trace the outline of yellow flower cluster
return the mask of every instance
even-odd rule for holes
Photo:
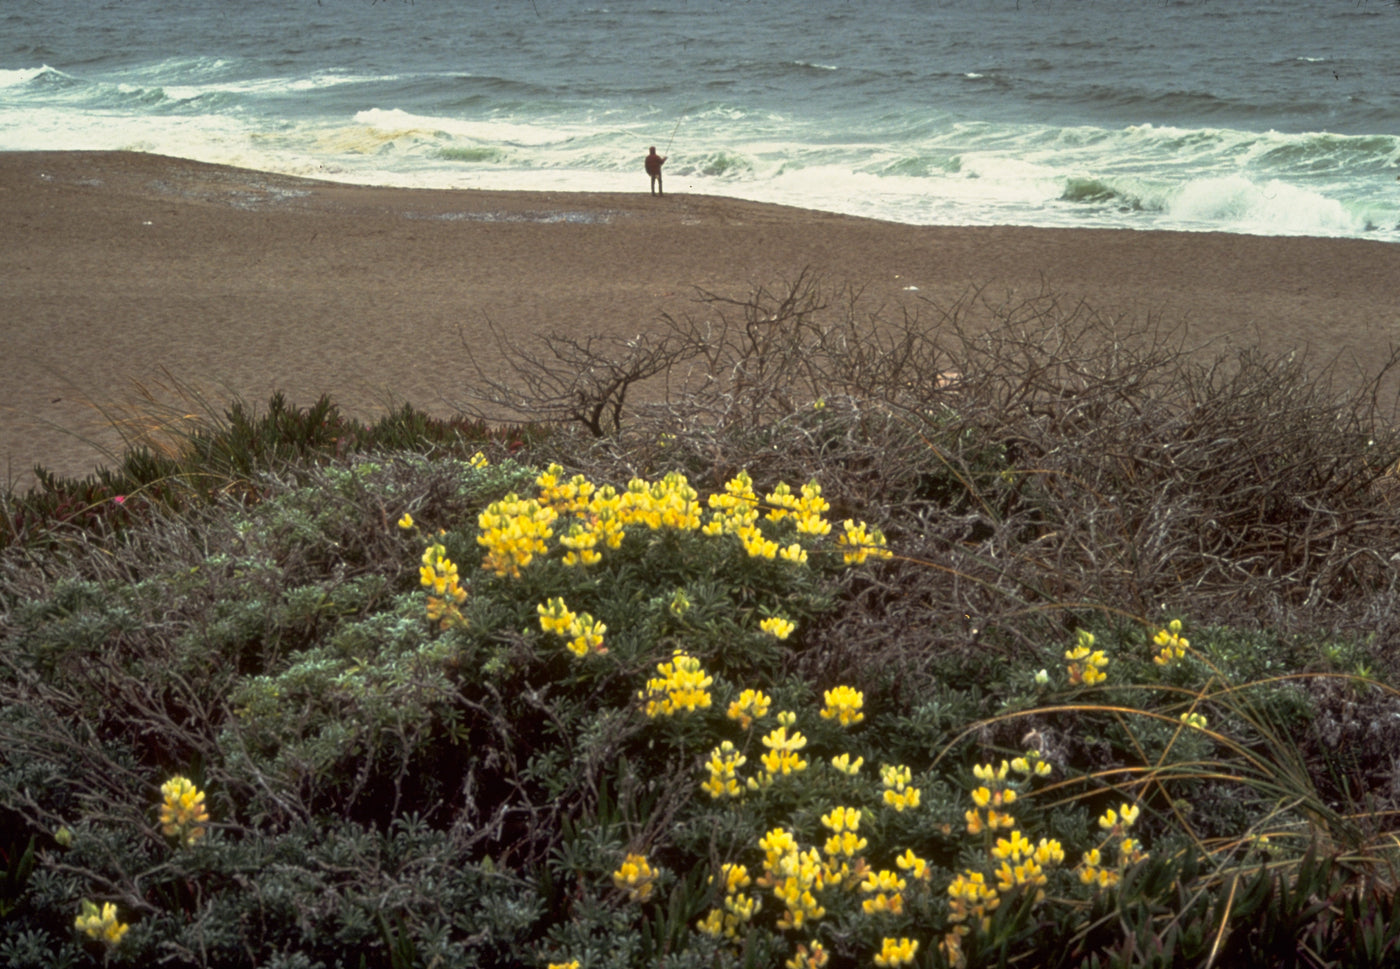
[[[1153,660],[1154,664],[1165,667],[1184,657],[1186,652],[1190,645],[1189,640],[1181,636],[1182,622],[1178,619],[1174,619],[1169,622],[1167,629],[1159,630],[1154,637],[1153,643],[1160,648]]]
[[[787,710],[779,714],[779,725],[762,738],[762,744],[769,749],[760,759],[765,771],[758,779],[750,778],[747,785],[754,790],[769,786],[777,776],[785,776],[805,770],[809,764],[797,753],[807,746],[807,738],[800,732],[795,730],[789,735],[788,728],[796,723],[796,715]]]
[[[435,542],[424,551],[421,561],[420,584],[429,590],[426,609],[429,620],[438,622],[441,628],[445,630],[453,626],[467,624],[458,607],[467,599],[467,592],[460,586],[458,568],[446,555],[446,550],[441,543]]]
[[[798,944],[795,948],[793,956],[784,962],[785,969],[825,969],[829,961],[829,955],[819,941],[813,939],[806,945]]]
[[[722,907],[712,909],[698,924],[699,930],[716,938],[722,935],[730,939],[735,938],[741,928],[749,922],[763,907],[760,899],[743,891],[752,883],[747,867],[743,865],[726,863],[721,866],[721,876],[724,880],[725,892]]]
[[[795,623],[781,617],[769,617],[761,620],[759,624],[760,630],[780,640],[786,640],[791,633],[796,628]]]
[[[580,969],[581,964],[579,960],[570,960],[569,962],[557,963],[552,962],[547,964],[547,969]]]
[[[562,481],[563,469],[559,464],[552,464],[537,477],[535,482],[539,490],[537,499],[541,505],[552,507],[559,514],[575,514],[587,506],[589,499],[595,491],[595,486],[582,474],[575,475],[567,481]]]
[[[1037,904],[1045,898],[1044,886],[1049,881],[1044,872],[1046,866],[1061,864],[1064,860],[1064,850],[1058,840],[1042,838],[1035,846],[1018,830],[1012,830],[1007,838],[998,838],[990,854],[1000,863],[994,873],[998,879],[997,890],[1004,894],[1020,886],[1032,886],[1035,890],[1034,900]]]
[[[760,690],[745,689],[736,700],[732,701],[727,709],[726,714],[729,718],[738,722],[741,728],[748,729],[755,720],[760,719],[766,716],[771,704],[771,698]]]
[[[548,552],[547,540],[554,535],[552,526],[558,515],[556,509],[533,498],[523,500],[513,492],[492,503],[478,517],[479,534],[476,541],[487,550],[481,565],[499,576],[519,577],[521,568],[528,566],[535,556]]]
[[[619,548],[628,525],[643,525],[652,530],[698,531],[709,536],[734,535],[749,555],[806,564],[808,549],[798,540],[782,546],[759,528],[760,504],[768,505],[767,519],[773,523],[791,520],[798,536],[821,537],[831,533],[831,524],[823,515],[830,508],[815,480],[802,487],[798,495],[782,482],[761,503],[747,472],[741,471],[707,500],[711,513],[702,527],[699,495],[682,473],[672,471],[656,482],[634,477],[621,494],[610,485],[597,487],[581,474],[566,478],[561,466],[552,463],[535,481],[539,490],[534,498],[523,498],[513,493],[492,504],[478,517],[478,543],[485,548],[482,566],[500,576],[519,577],[523,568],[549,551],[549,540],[558,532],[558,543],[565,551],[562,561],[569,566],[589,566],[601,561],[603,548]],[[864,562],[870,556],[889,558],[882,533],[849,519],[839,540],[846,564]],[[404,514],[399,526],[413,528],[412,515]],[[784,638],[777,630],[789,627],[775,626],[766,630]]]
[[[1052,771],[1051,765],[1043,759],[1043,754],[1038,750],[1028,750],[1025,755],[1011,760],[1010,769],[1028,779],[1033,776],[1038,777],[1048,776]]]
[[[884,787],[883,798],[884,803],[901,813],[907,808],[917,808],[920,803],[920,789],[910,786],[913,775],[907,766],[882,765],[881,770],[881,779]]]
[[[863,704],[863,693],[848,686],[838,686],[831,690],[824,691],[825,704],[819,715],[824,719],[835,719],[843,727],[854,725],[864,721]]]
[[[1004,760],[998,768],[990,764],[973,766],[974,776],[984,783],[970,793],[975,806],[964,814],[968,832],[975,835],[988,831],[1013,828],[1016,822],[1014,817],[1001,810],[1014,804],[1017,798],[1017,790],[1007,784],[1006,779],[1011,766]]]
[[[736,775],[737,770],[748,761],[729,740],[724,740],[720,746],[713,749],[707,764],[710,776],[702,785],[702,789],[709,793],[712,798],[731,797],[737,798],[743,796],[743,790]]]
[[[806,564],[808,556],[806,549],[797,541],[781,547],[778,542],[764,536],[758,524],[760,502],[747,471],[742,471],[725,484],[723,492],[710,495],[707,501],[712,515],[700,531],[709,536],[734,535],[751,557],[778,558],[798,564]],[[822,515],[830,506],[821,496],[820,486],[814,480],[801,488],[801,496],[793,495],[788,484],[781,483],[763,500],[770,508],[765,518],[775,523],[791,517],[799,534],[821,536],[830,533],[830,524]]]
[[[1015,826],[1015,819],[999,809],[1017,802],[1017,791],[1007,779],[1012,771],[1027,778],[1049,774],[1049,765],[1041,761],[1039,752],[1031,751],[1009,763],[974,765],[974,776],[983,783],[970,793],[976,808],[965,813],[969,833],[986,834],[996,884],[992,884],[985,873],[968,869],[954,878],[948,889],[952,930],[945,935],[940,947],[950,965],[960,967],[966,963],[961,940],[975,929],[986,931],[1003,895],[1021,888],[1031,891],[1030,904],[1036,905],[1043,901],[1048,880],[1046,869],[1064,863],[1064,850],[1059,840],[1041,838],[1035,845]],[[991,840],[998,829],[1007,829],[1008,835]]]
[[[809,922],[822,918],[827,912],[814,895],[834,881],[816,848],[802,851],[793,835],[784,828],[774,828],[758,842],[765,855],[765,869],[757,881],[760,886],[770,888],[775,897],[785,904],[785,911],[776,923],[779,929],[799,929]]]
[[[918,941],[902,937],[898,939],[888,938],[883,938],[881,952],[875,955],[874,960],[875,965],[881,967],[897,967],[912,964],[919,946]]]
[[[868,840],[858,834],[862,812],[858,808],[838,806],[819,820],[831,833],[824,845],[823,850],[829,872],[841,875],[839,880],[844,881],[851,872],[850,863],[868,846]]]
[[[1077,633],[1078,644],[1064,654],[1064,658],[1069,661],[1067,669],[1071,685],[1094,685],[1105,680],[1107,675],[1103,671],[1109,661],[1104,653],[1093,649],[1095,639],[1092,634],[1080,629]]]
[[[648,717],[667,716],[708,708],[712,703],[708,688],[714,680],[701,669],[699,660],[680,650],[675,650],[671,661],[658,664],[657,669],[660,676],[649,680],[646,688],[637,695],[644,705],[644,712]]]
[[[987,883],[984,873],[967,870],[954,878],[947,889],[950,901],[949,921],[954,924],[939,946],[950,966],[961,967],[967,963],[962,949],[962,938],[969,934],[974,926],[984,932],[990,927],[991,915],[1000,906],[1000,898],[995,888]]]
[[[654,891],[657,873],[650,865],[648,860],[644,854],[628,853],[619,867],[612,875],[615,886],[626,893],[630,901],[639,902],[646,902]]]
[[[104,903],[100,910],[94,902],[84,899],[81,904],[80,913],[75,919],[74,927],[92,939],[101,941],[110,947],[115,947],[122,939],[129,929],[129,925],[118,920],[116,906],[112,902]]]
[[[832,766],[841,773],[854,777],[858,774],[864,762],[864,757],[858,757],[852,762],[849,752],[834,756],[831,760]]]
[[[204,803],[205,795],[186,777],[177,775],[163,784],[161,788],[163,799],[159,814],[162,830],[165,835],[176,838],[188,846],[193,845],[206,834],[205,824],[209,819]]]
[[[763,499],[770,509],[766,516],[769,521],[778,522],[786,518],[792,518],[799,533],[819,536],[829,534],[832,525],[824,517],[824,513],[830,509],[829,503],[822,497],[820,485],[813,479],[801,488],[800,495],[794,495],[787,483],[780,483]]]
[[[701,511],[696,490],[690,485],[685,475],[673,471],[665,475],[660,481],[650,484],[639,479],[631,481],[622,508],[624,523],[639,522],[656,531],[663,528],[684,531],[694,531],[701,527]]]
[[[1205,730],[1207,726],[1207,718],[1202,714],[1195,712],[1188,712],[1180,715],[1179,720],[1184,724],[1189,727],[1200,730]]]
[[[870,871],[860,886],[861,890],[872,897],[864,900],[862,904],[863,910],[867,915],[882,913],[898,915],[903,913],[903,891],[907,885],[906,880],[891,870]]]
[[[588,613],[577,614],[567,608],[562,597],[554,597],[537,606],[541,626],[544,631],[554,633],[568,640],[566,647],[579,659],[591,654],[604,655],[608,650],[603,644],[607,626]]]
[[[1110,808],[1098,820],[1099,827],[1106,832],[1104,840],[1099,846],[1082,854],[1078,872],[1081,883],[1103,889],[1114,887],[1120,882],[1122,870],[1145,859],[1149,856],[1142,851],[1136,839],[1127,836],[1128,829],[1132,828],[1139,816],[1140,807],[1122,802],[1117,810]],[[1115,838],[1118,842],[1118,860],[1115,868],[1105,866],[1102,850]]]
[[[871,557],[885,559],[891,558],[892,554],[886,547],[886,539],[881,530],[869,527],[863,522],[858,522],[848,519],[843,522],[844,533],[837,538],[837,544],[842,547],[844,564],[861,564]]]

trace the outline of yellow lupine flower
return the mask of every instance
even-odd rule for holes
[[[544,603],[537,606],[537,611],[540,617],[540,624],[543,631],[557,634],[562,636],[568,633],[577,617],[575,613],[568,609],[562,597],[552,597]]]
[[[204,801],[205,795],[186,777],[178,775],[163,783],[161,790],[163,801],[160,810],[160,821],[164,835],[177,838],[188,846],[194,844],[207,833],[204,825],[209,820]]]
[[[1102,651],[1093,650],[1095,639],[1093,635],[1081,629],[1077,633],[1078,644],[1064,654],[1064,658],[1070,662],[1067,668],[1071,685],[1085,684],[1091,686],[1104,681],[1107,677],[1103,670],[1110,662]]]
[[[671,661],[658,664],[657,670],[661,675],[648,681],[646,689],[637,694],[644,704],[644,711],[648,717],[665,716],[707,708],[711,705],[711,696],[707,689],[714,681],[700,666],[699,660],[677,649]]]
[[[786,640],[796,627],[795,623],[781,617],[774,616],[762,619],[759,624],[760,630],[780,640]]]
[[[1174,619],[1169,622],[1167,629],[1159,630],[1154,637],[1154,644],[1160,647],[1158,654],[1154,657],[1154,664],[1161,666],[1166,666],[1184,657],[1186,652],[1190,645],[1189,641],[1180,635],[1182,624],[1179,619]]]
[[[911,964],[915,958],[919,945],[917,940],[902,937],[897,939],[889,938],[883,938],[881,952],[874,956],[874,963],[880,967],[896,967]]]
[[[840,772],[849,776],[856,776],[859,772],[864,762],[862,757],[857,757],[853,763],[848,752],[832,757],[831,762],[832,766]]]
[[[808,945],[796,945],[793,956],[784,962],[785,969],[825,969],[829,960],[829,955],[818,940],[811,940]]]
[[[741,797],[744,789],[739,785],[736,774],[737,770],[748,761],[734,746],[730,741],[724,740],[719,747],[713,749],[707,764],[709,771],[709,777],[701,786],[712,798],[731,797]]]
[[[892,554],[886,547],[886,537],[877,529],[870,528],[866,523],[848,519],[843,522],[844,533],[837,538],[837,544],[843,548],[843,559],[846,564],[862,564],[869,558],[891,558]]]
[[[742,729],[747,729],[755,719],[759,719],[767,715],[772,699],[760,690],[746,689],[740,694],[739,698],[731,702],[726,712],[728,718],[738,721]]]
[[[912,776],[910,769],[906,766],[883,765],[881,769],[882,784],[886,789],[883,793],[883,802],[901,813],[906,809],[918,807],[920,803],[920,789],[909,786]]]
[[[118,920],[116,904],[108,902],[103,904],[100,911],[95,903],[86,899],[81,902],[80,913],[74,921],[74,927],[91,938],[102,942],[109,947],[116,947],[129,929],[129,925]]]
[[[809,765],[796,753],[807,745],[807,739],[799,732],[795,731],[789,736],[787,725],[781,725],[762,738],[762,743],[770,750],[760,758],[768,774],[775,776],[801,772]]]
[[[903,870],[908,871],[911,876],[917,879],[926,880],[930,877],[932,873],[927,861],[914,854],[912,849],[906,849],[905,853],[895,858],[897,866]]]
[[[850,726],[861,722],[865,719],[862,710],[864,694],[848,686],[838,686],[830,690],[824,692],[825,707],[819,712],[822,719],[835,719],[843,726]]]
[[[629,900],[637,902],[646,902],[654,891],[657,874],[644,854],[628,853],[619,867],[612,875],[615,886],[627,893]]]

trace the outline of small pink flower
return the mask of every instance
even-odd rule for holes
[[[113,498],[114,502],[120,505],[124,503],[126,499],[126,495],[118,495]]]

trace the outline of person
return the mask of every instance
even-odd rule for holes
[[[651,194],[661,195],[665,193],[662,190],[662,166],[666,160],[665,156],[658,155],[655,147],[651,146],[650,151],[645,160],[645,169],[650,178]]]

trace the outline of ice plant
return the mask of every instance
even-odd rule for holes
[[[159,815],[163,833],[167,836],[176,838],[187,846],[193,845],[206,834],[205,824],[209,820],[204,801],[205,795],[186,777],[177,775],[163,784],[161,788],[163,799]]]
[[[863,705],[863,693],[848,686],[839,686],[824,692],[825,705],[819,715],[824,719],[835,719],[843,727],[860,723],[864,720]]]
[[[110,948],[118,945],[129,928],[128,924],[119,921],[115,904],[108,902],[103,904],[100,910],[94,902],[84,899],[74,923],[75,928],[91,938],[102,942]]]
[[[612,875],[615,886],[626,893],[630,901],[644,902],[649,899],[654,890],[657,874],[644,854],[628,853],[619,867]]]

